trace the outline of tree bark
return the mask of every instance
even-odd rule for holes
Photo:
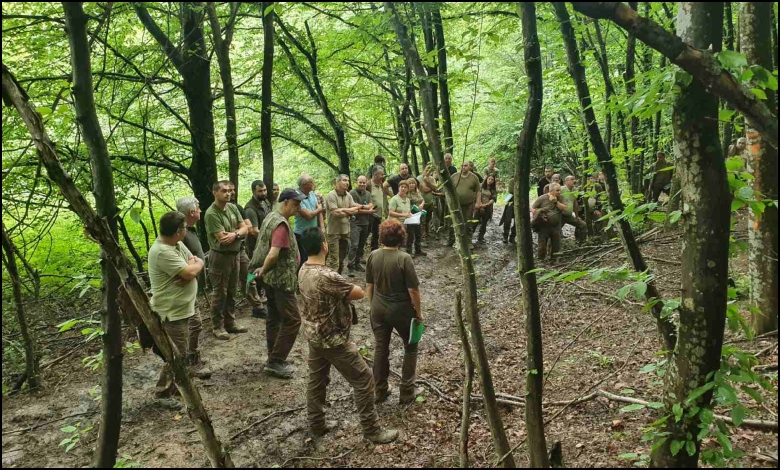
[[[207,2],[206,9],[211,28],[214,47],[218,62],[220,75],[223,87],[226,121],[226,131],[225,136],[228,148],[229,162],[229,179],[235,186],[235,191],[239,192],[239,161],[237,137],[237,129],[235,99],[229,50],[231,41],[233,24],[229,19],[225,29],[225,38],[222,37],[222,29],[217,15],[215,2]],[[230,3],[231,18],[235,18],[235,13],[239,7],[240,3]]]
[[[462,294],[456,291],[455,317],[461,340],[464,357],[464,380],[462,406],[460,441],[459,451],[460,465],[461,468],[468,468],[469,464],[468,451],[469,433],[471,394],[473,385],[474,365],[468,334],[462,316]]]
[[[763,214],[755,212],[752,206],[749,228],[749,268],[751,301],[761,314],[753,314],[753,327],[757,335],[777,330],[778,319],[778,209],[772,204],[766,204]],[[760,2],[741,2],[739,16],[742,53],[744,54],[749,64],[757,64],[770,71],[773,67],[771,21],[772,3]],[[756,199],[774,201],[778,199],[778,158],[777,149],[765,144],[763,136],[754,127],[746,125],[748,164],[754,174],[753,188],[757,195]],[[775,92],[767,87],[765,91],[770,109],[775,114]]]
[[[435,35],[435,42],[438,49],[438,80],[441,105],[441,115],[443,119],[443,141],[445,153],[452,153],[454,145],[453,137],[450,101],[447,72],[447,63],[445,42],[445,38],[443,30],[443,25],[440,11],[440,7],[438,3],[432,3],[432,19]]]
[[[710,381],[709,374],[719,370],[727,304],[730,205],[714,201],[730,201],[724,156],[719,145],[718,104],[699,83],[693,82],[688,86],[681,85],[681,92],[676,98],[673,115],[674,136],[677,149],[677,169],[682,184],[683,216],[682,290],[681,295],[679,339],[667,372],[664,398],[667,413],[671,414],[674,405],[682,406],[686,413],[680,421],[667,419],[664,429],[668,434],[664,443],[653,452],[651,465],[656,468],[697,467],[701,443],[697,437],[701,423],[700,414],[689,413],[685,403],[691,392]],[[723,4],[719,2],[705,3],[684,2],[679,4],[678,21],[678,35],[692,47],[704,48],[711,44],[721,44]],[[692,456],[685,450],[672,455],[671,446],[673,441],[695,441],[695,451]],[[708,408],[713,394],[711,390],[694,401],[693,406]]]
[[[176,46],[160,28],[142,3],[137,2],[132,4],[141,22],[160,45],[183,79],[183,88],[189,112],[189,122],[192,145],[192,158],[188,174],[196,197],[204,210],[208,208],[214,200],[212,186],[217,180],[216,157],[210,75],[210,61],[205,42],[202,25],[202,2],[182,2],[180,19],[183,38],[182,46]],[[203,246],[207,245],[205,222],[201,218],[200,225],[200,236]]]
[[[734,26],[731,2],[724,2],[724,14],[726,22],[725,35],[724,39],[726,50],[734,51]],[[728,156],[728,149],[732,141],[733,129],[733,116],[723,125],[722,151],[725,156]],[[725,103],[726,108],[734,110],[732,109],[734,108]]]
[[[55,150],[55,146],[44,130],[42,117],[29,103],[29,98],[4,64],[2,70],[2,95],[4,103],[15,108],[24,122],[37,149],[39,158],[47,170],[49,178],[57,185],[75,213],[79,215],[89,235],[98,242],[105,253],[106,259],[115,270],[135,310],[149,330],[155,342],[161,350],[165,358],[173,364],[175,379],[190,416],[198,431],[213,467],[232,467],[232,462],[227,451],[223,449],[215,434],[213,426],[203,405],[199,392],[190,378],[185,355],[174,347],[163,329],[158,316],[151,311],[148,298],[133,270],[128,259],[116,241],[106,219],[98,216],[75,185],[71,177],[63,168]]]
[[[528,442],[530,466],[534,468],[548,468],[549,464],[545,438],[542,408],[544,368],[543,355],[541,318],[536,275],[534,271],[533,243],[529,212],[530,208],[529,194],[531,190],[530,182],[531,162],[533,146],[540,120],[543,98],[542,65],[540,47],[537,33],[535,5],[531,2],[520,2],[519,7],[522,19],[522,29],[524,49],[525,73],[528,78],[529,97],[521,133],[518,140],[518,159],[515,176],[517,187],[514,193],[517,197],[514,206],[517,235],[520,242],[517,248],[517,263],[522,284],[521,313],[526,319],[527,350],[526,395],[526,428],[528,435]]]
[[[413,2],[412,4],[417,10],[419,17],[426,51],[429,55],[436,51],[436,46],[431,17],[428,5],[433,5],[426,2]],[[439,103],[437,87],[438,81],[434,82],[432,77],[436,77],[438,73],[438,68],[437,61],[433,61],[432,65],[425,65],[425,69],[430,80],[432,97],[434,105],[436,131],[439,131]],[[412,29],[411,38],[414,42],[414,31]]]
[[[624,207],[619,191],[616,171],[610,155],[602,139],[598,126],[593,108],[584,68],[582,64],[578,59],[579,55],[573,29],[565,4],[561,2],[553,2],[564,40],[569,64],[569,71],[574,81],[584,118],[584,122],[589,136],[590,142],[607,179],[607,188],[611,210],[623,211]],[[624,248],[637,272],[643,272],[648,271],[648,267],[640,251],[629,223],[625,218],[618,222],[618,230]],[[667,350],[673,350],[676,342],[676,336],[675,325],[670,319],[661,317],[662,306],[657,302],[651,310]],[[646,299],[661,298],[653,281],[647,283]]]
[[[266,12],[273,3],[271,2],[261,2],[261,7],[263,11],[264,45],[264,53],[262,77],[261,122],[261,147],[263,158],[263,180],[267,187],[273,187],[274,181],[274,161],[271,135],[272,131],[271,121],[272,83],[274,55],[274,18],[275,12],[273,8]]]
[[[669,33],[661,26],[650,20],[641,17],[634,11],[620,2],[572,2],[575,10],[587,16],[598,19],[610,19],[626,30],[634,33],[636,37],[664,55],[672,62],[689,73],[711,93],[726,101],[745,116],[752,126],[764,135],[766,139],[773,147],[777,148],[778,126],[777,116],[771,113],[768,107],[745,86],[738,83],[728,70],[724,69],[712,53],[705,49],[710,46],[706,44],[702,50],[689,46],[677,35]]]
[[[21,282],[16,263],[16,248],[7,233],[4,224],[2,224],[2,246],[5,253],[4,259],[12,285],[17,314],[17,319],[24,344],[26,369],[25,370],[26,380],[30,389],[33,390],[41,386],[41,380],[39,364],[35,352],[35,348],[33,339],[28,328],[24,307],[21,286]]]
[[[93,191],[97,207],[97,214],[108,222],[112,239],[116,242],[118,233],[117,222],[118,210],[116,206],[112,169],[107,147],[97,116],[93,94],[91,60],[86,30],[87,19],[81,2],[64,2],[65,22],[70,45],[73,80],[73,94],[77,120],[90,156],[93,181]],[[94,466],[112,468],[116,461],[122,417],[122,373],[123,349],[121,320],[118,307],[119,277],[110,265],[107,252],[101,250],[102,285],[101,324],[102,328],[104,377],[101,386],[102,415],[94,461]]]
[[[628,168],[628,177],[632,193],[635,194],[639,193],[638,163],[639,155],[636,153],[641,145],[639,139],[639,121],[638,117],[631,115],[630,121],[631,154],[627,156]],[[635,65],[636,37],[629,31],[626,50],[626,67],[623,75],[627,97],[630,97],[636,93],[635,72]],[[637,11],[637,2],[628,2],[630,8],[635,12]]]
[[[444,188],[458,244],[466,297],[465,308],[476,353],[476,362],[485,399],[485,409],[496,453],[500,458],[510,452],[501,417],[497,405],[487,353],[485,348],[477,306],[476,278],[470,248],[471,242],[465,229],[466,220],[461,212],[454,186],[444,163],[441,144],[435,123],[435,112],[431,84],[416,50],[392,2],[384,2],[384,8],[390,15],[398,39],[408,64],[412,69],[420,87],[420,97],[424,114],[424,129],[428,139],[429,147],[440,174],[443,178]],[[515,466],[513,457],[509,455],[503,461],[503,467],[511,468]]]

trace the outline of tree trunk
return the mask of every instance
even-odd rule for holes
[[[456,291],[455,317],[461,340],[464,357],[464,381],[463,391],[459,457],[461,468],[468,468],[469,464],[468,452],[469,432],[471,401],[471,394],[473,386],[474,366],[473,358],[466,328],[462,316],[462,294]]]
[[[264,53],[262,77],[261,120],[261,146],[263,158],[263,180],[267,187],[273,187],[274,179],[274,163],[271,134],[272,130],[271,121],[272,84],[274,53],[274,16],[276,11],[272,8],[266,13],[270,6],[275,4],[271,2],[261,2],[261,7],[263,11],[264,43]]]
[[[465,309],[470,326],[472,339],[476,350],[476,361],[484,397],[485,410],[496,453],[500,457],[506,456],[503,461],[503,467],[511,468],[515,466],[513,457],[509,454],[509,448],[501,417],[497,406],[490,368],[478,314],[476,282],[473,262],[470,250],[471,240],[467,238],[466,221],[460,210],[454,186],[444,163],[441,144],[435,124],[435,112],[431,85],[418,54],[392,2],[384,2],[384,8],[391,16],[394,28],[407,62],[417,78],[420,89],[420,97],[424,114],[424,126],[433,158],[443,179],[445,192],[459,248],[461,268],[466,295]]]
[[[638,166],[639,154],[637,153],[640,146],[639,129],[639,119],[635,115],[630,117],[630,122],[631,154],[627,156],[628,168],[628,178],[630,183],[631,191],[634,194],[641,192],[639,187]],[[626,96],[630,97],[635,94],[636,90],[635,75],[635,63],[636,39],[634,35],[629,32],[627,40],[626,55],[626,68],[623,76],[626,89]],[[637,2],[628,2],[629,6],[632,10],[637,11]]]
[[[183,88],[189,112],[189,121],[192,144],[192,157],[188,175],[195,194],[202,208],[205,210],[213,203],[212,184],[217,181],[216,157],[210,76],[210,62],[203,33],[201,13],[203,5],[199,2],[182,2],[180,19],[184,43],[178,48],[161,29],[150,15],[146,7],[141,3],[136,2],[132,4],[140,21],[160,45],[183,79]],[[201,218],[200,225],[200,238],[203,245],[207,245],[205,222]]]
[[[2,245],[5,255],[5,262],[13,289],[13,294],[17,312],[17,319],[24,344],[26,368],[25,369],[26,380],[30,389],[33,390],[41,387],[41,379],[39,366],[35,351],[34,343],[28,328],[24,307],[21,286],[21,280],[19,276],[16,261],[16,248],[7,233],[4,224],[2,224]]]
[[[698,438],[701,422],[700,413],[691,413],[686,402],[691,392],[710,381],[709,374],[719,370],[727,304],[730,204],[712,202],[730,200],[724,157],[721,151],[717,118],[718,104],[701,84],[693,82],[685,88],[683,84],[675,102],[673,121],[674,136],[678,151],[677,168],[682,185],[684,239],[682,258],[682,296],[678,344],[667,371],[664,397],[667,413],[671,414],[673,406],[682,406],[685,413],[682,420],[668,419],[663,430],[668,433],[663,444],[653,452],[651,465],[656,468],[697,467],[701,442]],[[721,2],[703,3],[684,2],[678,7],[678,35],[693,47],[702,48],[721,43],[723,6]],[[674,456],[671,448],[674,441],[695,441],[695,452],[679,451]],[[713,394],[710,390],[694,401],[693,406],[708,409]]]
[[[213,427],[198,392],[190,378],[185,356],[173,346],[163,329],[158,316],[151,311],[148,298],[133,270],[128,259],[117,243],[106,219],[98,216],[75,185],[70,175],[66,173],[55,151],[55,146],[44,130],[42,118],[29,103],[29,98],[4,64],[2,70],[2,94],[4,103],[15,108],[24,122],[37,149],[39,158],[47,170],[49,178],[57,185],[75,213],[79,215],[89,235],[100,244],[108,263],[114,268],[135,310],[149,330],[155,342],[161,350],[165,358],[173,364],[175,379],[187,408],[189,415],[199,432],[212,466],[217,467],[233,466],[229,454],[222,447],[214,432]]]
[[[706,45],[700,50],[686,44],[680,37],[668,32],[661,26],[650,20],[638,16],[636,12],[619,2],[571,2],[578,12],[590,17],[598,19],[609,18],[624,29],[633,33],[636,37],[664,55],[672,62],[691,74],[693,78],[715,95],[728,102],[748,119],[751,125],[761,132],[769,143],[777,149],[778,125],[777,116],[771,113],[768,107],[745,86],[738,83],[728,70],[723,68],[713,54],[705,49],[710,45]]]
[[[531,190],[530,182],[531,160],[533,145],[540,120],[543,98],[542,66],[539,40],[537,34],[535,5],[531,2],[523,2],[518,5],[521,11],[524,51],[525,73],[528,78],[529,98],[521,133],[518,140],[518,162],[516,168],[515,179],[517,187],[514,208],[515,213],[517,236],[520,242],[517,248],[517,263],[522,284],[521,313],[526,319],[527,351],[526,396],[526,430],[528,434],[528,442],[530,466],[534,468],[545,468],[549,467],[545,437],[542,404],[544,370],[541,319],[536,275],[534,271],[533,243],[529,212],[530,208],[529,194]]]
[[[416,98],[414,92],[414,87],[410,86],[407,90],[409,94],[410,99],[412,116],[411,117],[416,127],[416,130],[413,135],[413,140],[416,140],[418,148],[419,148],[424,167],[428,165],[430,161],[430,157],[427,144],[425,142],[425,136],[422,123],[422,119],[418,107]]]
[[[438,79],[441,107],[441,115],[443,119],[443,141],[445,153],[452,153],[454,144],[453,137],[451,112],[447,73],[447,65],[445,39],[439,3],[432,3],[432,18],[435,34],[435,42],[438,49]]]
[[[623,211],[624,207],[619,191],[616,171],[610,155],[602,139],[595,116],[583,65],[578,61],[579,55],[573,29],[570,20],[565,4],[561,2],[553,2],[564,40],[569,64],[569,71],[574,81],[591,144],[607,180],[607,189],[612,210]],[[617,225],[623,246],[637,272],[643,272],[648,271],[648,267],[641,254],[628,221],[624,218],[619,221]],[[675,326],[670,319],[661,318],[662,306],[657,302],[651,310],[667,350],[673,350],[676,342],[676,335]],[[646,299],[661,298],[653,281],[647,283]]]
[[[413,2],[412,5],[416,6],[420,20],[426,52],[431,55],[436,50],[437,46],[435,42],[430,10],[428,5],[432,5],[432,3],[422,2]],[[438,67],[436,61],[431,61],[433,65],[425,65],[425,69],[430,80],[432,97],[434,105],[436,131],[439,131],[439,107],[437,89],[437,85],[438,81],[433,81],[433,77],[438,76]],[[415,33],[412,31],[412,39]]]
[[[753,314],[753,327],[757,335],[777,330],[778,320],[778,211],[775,205],[767,204],[762,215],[751,210],[749,237],[749,273],[751,284],[751,301],[761,314]],[[757,64],[770,71],[773,66],[771,28],[772,3],[760,2],[741,2],[740,6],[739,19],[742,51],[749,64]],[[776,201],[778,197],[778,158],[777,149],[765,144],[763,137],[756,129],[746,125],[748,144],[746,151],[749,165],[754,174],[753,188],[757,195],[756,199]],[[765,91],[770,109],[775,114],[775,92],[767,87]]]
[[[97,215],[107,221],[112,239],[116,242],[118,233],[116,217],[118,212],[115,199],[112,169],[107,147],[97,116],[93,94],[91,60],[86,30],[87,19],[81,2],[64,2],[63,6],[70,47],[73,79],[73,93],[77,119],[89,153],[92,170],[93,190],[97,207]],[[105,373],[101,386],[102,415],[94,463],[98,467],[113,467],[116,461],[122,416],[122,378],[123,346],[121,320],[118,307],[119,277],[110,265],[107,253],[101,249],[102,289],[101,319],[103,346],[103,365]]]
[[[724,2],[724,6],[725,10],[724,14],[726,22],[725,36],[724,40],[726,49],[730,51],[734,51],[734,26],[731,2]],[[733,129],[733,116],[723,125],[722,151],[725,156],[728,156],[728,149],[732,141]],[[724,103],[725,107],[733,110],[733,108],[726,103]]]
[[[225,39],[222,38],[222,29],[217,14],[214,2],[208,2],[206,9],[212,31],[214,50],[217,57],[222,84],[225,104],[226,126],[226,132],[225,137],[227,142],[229,159],[229,180],[234,184],[237,194],[239,190],[239,157],[238,152],[235,96],[232,79],[232,74],[229,51],[232,25],[230,20],[226,26]],[[238,9],[238,4],[230,3],[231,10]]]

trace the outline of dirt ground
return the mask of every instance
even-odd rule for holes
[[[392,402],[377,408],[382,422],[402,431],[396,443],[375,446],[362,439],[347,382],[333,369],[327,418],[339,420],[338,429],[316,442],[307,439],[305,410],[306,342],[300,336],[291,357],[299,369],[292,381],[267,377],[262,370],[266,359],[264,321],[250,318],[248,305],[242,303],[238,322],[250,330],[225,342],[214,340],[205,321],[202,352],[214,374],[210,380],[197,381],[220,440],[227,445],[237,467],[457,467],[460,420],[459,404],[463,374],[461,347],[453,316],[454,295],[461,285],[457,253],[443,245],[445,237],[431,237],[424,247],[429,256],[414,260],[421,282],[426,329],[418,362],[418,377],[426,382],[424,398],[407,408]],[[663,385],[655,375],[638,373],[643,366],[658,361],[659,342],[654,321],[633,298],[621,301],[612,295],[622,285],[613,283],[592,284],[586,279],[564,284],[548,282],[541,284],[546,384],[544,402],[567,402],[597,389],[656,402]],[[68,435],[59,430],[66,425],[98,426],[100,404],[89,394],[101,377],[81,365],[87,349],[50,369],[44,376],[45,389],[37,394],[23,393],[3,399],[2,467],[68,467],[89,465],[98,430],[83,434],[80,444],[67,453],[57,444]],[[151,395],[161,362],[152,352],[125,355],[123,419],[119,454],[146,467],[203,467],[209,464],[195,429],[182,408],[158,401]],[[516,271],[515,246],[501,243],[498,209],[488,230],[487,246],[475,249],[481,321],[497,393],[523,397],[525,385],[525,320],[518,312],[522,294]],[[618,458],[623,453],[648,453],[648,446],[640,440],[643,427],[658,418],[654,410],[624,413],[619,410],[627,404],[600,399],[569,407],[549,424],[546,431],[548,447],[560,441],[566,467],[629,467],[635,462]],[[665,298],[680,295],[680,233],[659,231],[641,246]],[[619,247],[614,251],[577,249],[568,230],[561,262],[541,266],[569,272],[578,266],[615,267],[626,262]],[[777,451],[777,434],[740,428],[732,431],[733,447],[748,454],[738,464],[751,467],[768,466],[754,454]],[[472,466],[492,467],[495,457],[482,407],[474,403],[470,429],[470,456]],[[511,446],[526,436],[523,406],[502,405],[502,417]],[[371,358],[373,347],[366,300],[356,303],[361,321],[353,330],[352,339]],[[765,408],[756,405],[751,418],[776,419],[777,398],[769,396]],[[399,371],[403,348],[400,339],[393,338],[391,367]],[[773,341],[740,342],[744,348],[755,352],[777,343]],[[525,445],[514,453],[518,467],[528,465]],[[564,406],[545,406],[546,420],[557,414]],[[761,362],[777,364],[776,346]],[[476,379],[474,394],[481,392]],[[97,340],[89,353],[97,352]]]

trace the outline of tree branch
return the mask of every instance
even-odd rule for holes
[[[281,138],[311,153],[314,157],[321,161],[338,174],[340,171],[338,167],[332,163],[325,157],[318,152],[311,146],[305,144],[277,130],[272,133],[272,136],[276,137]]]
[[[140,2],[133,2],[132,4],[142,24],[152,35],[163,48],[166,54],[180,72],[185,62],[181,54],[177,48],[159,27],[147,10]]]

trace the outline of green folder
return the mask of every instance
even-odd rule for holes
[[[424,323],[417,321],[416,318],[412,318],[410,325],[409,345],[416,344],[419,342],[423,335],[424,329]]]
[[[255,272],[249,272],[247,276],[246,286],[248,287],[253,280],[257,277],[254,273]]]

